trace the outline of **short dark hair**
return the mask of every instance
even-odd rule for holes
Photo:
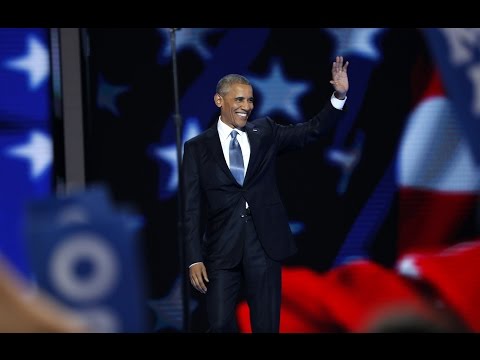
[[[220,79],[217,84],[216,91],[216,92],[222,96],[226,95],[229,91],[229,87],[234,84],[238,84],[251,85],[248,79],[245,77],[241,75],[237,74],[228,74]]]

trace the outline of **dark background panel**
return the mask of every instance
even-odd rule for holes
[[[86,68],[87,95],[90,106],[85,125],[87,183],[107,183],[116,202],[131,204],[144,218],[143,240],[151,299],[163,298],[169,294],[180,271],[178,252],[176,191],[160,196],[161,189],[172,175],[171,166],[154,155],[156,149],[174,144],[172,64],[166,49],[169,44],[168,31],[160,29],[91,29],[87,31],[90,53]],[[364,87],[363,99],[343,145],[349,148],[360,131],[364,136],[364,145],[360,160],[350,178],[346,193],[340,194],[336,191],[341,175],[339,168],[325,160],[325,152],[332,143],[334,135],[303,150],[282,155],[278,161],[278,183],[291,220],[301,224],[302,229],[296,236],[299,252],[285,264],[305,266],[321,271],[329,270],[356,218],[394,158],[405,120],[428,77],[411,78],[415,69],[422,63],[428,70],[430,62],[422,35],[417,29],[385,29],[375,44],[381,56],[373,63],[368,63],[370,76]],[[218,78],[208,78],[203,87],[196,82],[212,73],[211,65],[229,49],[221,70],[230,71],[237,68],[247,77],[264,78],[270,74],[275,61],[280,64],[286,81],[307,84],[309,89],[297,98],[297,108],[304,121],[314,115],[331,96],[330,69],[335,53],[335,42],[325,29],[314,28],[302,29],[258,29],[259,38],[268,30],[266,40],[253,49],[252,29],[211,29],[189,41],[200,46],[183,46],[181,31],[192,34],[192,29],[183,29],[177,32],[179,95],[181,100],[188,96],[189,103],[182,103],[181,112],[191,114],[207,105],[203,101],[212,101],[208,113],[198,113],[197,124],[202,131],[218,116],[212,100]],[[385,220],[369,246],[371,258],[389,267],[395,258],[396,219],[395,196]],[[199,331],[205,330],[204,304],[201,297],[193,293],[193,298],[199,306],[192,316],[192,329]],[[253,84],[257,110],[261,111],[267,97],[275,97],[282,93],[274,88],[266,91]],[[347,54],[345,58],[351,62],[349,70],[352,77],[361,73],[367,61]],[[110,101],[111,109],[101,106],[99,99],[106,95],[102,82],[114,87],[119,93]],[[283,110],[280,102],[276,110],[268,114],[280,123],[298,122]],[[253,59],[245,63],[246,53]],[[174,331],[167,327],[156,331]],[[228,44],[228,39],[235,39],[236,43]],[[350,92],[349,97],[354,98],[357,94]]]

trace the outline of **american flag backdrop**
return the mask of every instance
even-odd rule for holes
[[[227,73],[241,73],[250,79],[254,88],[255,103],[254,116],[268,115],[281,123],[297,123],[314,115],[331,94],[330,67],[335,55],[342,55],[350,62],[349,73],[351,88],[348,95],[348,112],[329,139],[302,151],[283,155],[278,162],[278,183],[289,213],[291,226],[300,251],[284,265],[299,266],[322,272],[355,259],[370,259],[387,266],[393,265],[397,254],[398,187],[396,180],[397,151],[408,116],[417,99],[428,84],[431,61],[423,34],[417,29],[356,28],[184,28],[176,31],[176,47],[181,115],[183,120],[183,142],[206,129],[219,116],[212,100],[217,80]],[[87,174],[89,181],[104,180],[110,184],[117,199],[135,202],[145,216],[144,238],[151,285],[151,304],[155,331],[177,331],[181,329],[181,294],[177,236],[177,175],[170,28],[152,29],[88,29],[88,41],[90,53],[89,72],[91,115],[87,123]],[[192,328],[201,331],[206,329],[203,298],[192,292],[191,310]],[[427,72],[419,72],[419,66],[427,67]]]
[[[451,83],[440,76],[445,67],[439,66],[427,32],[412,28],[181,28],[175,32],[179,90],[179,105],[183,123],[181,138],[184,142],[207,128],[218,118],[218,108],[212,103],[217,81],[227,73],[242,73],[252,82],[255,100],[254,117],[268,115],[281,124],[298,123],[315,115],[333,91],[329,83],[331,64],[337,54],[349,61],[350,87],[345,115],[329,138],[300,151],[281,155],[277,163],[278,183],[299,251],[285,262],[281,332],[329,332],[357,330],[364,304],[378,304],[395,297],[414,299],[414,294],[394,270],[400,255],[413,251],[435,251],[477,234],[474,224],[478,173],[460,122],[464,115],[454,113],[454,100],[445,89]],[[130,204],[142,218],[141,240],[149,290],[146,306],[151,318],[149,332],[179,332],[183,330],[182,286],[177,227],[177,198],[178,182],[170,28],[105,29],[87,28],[82,37],[83,63],[83,82],[86,108],[84,123],[87,184],[102,183],[107,185],[115,202]],[[192,332],[203,332],[207,329],[204,298],[192,290],[189,306]],[[242,331],[249,331],[247,306],[241,301],[238,316]],[[358,303],[352,305],[349,290],[362,292]],[[2,71],[14,71],[11,60],[5,60]],[[353,279],[347,286],[341,283],[342,279]]]
[[[51,91],[50,54],[49,28],[0,28],[0,35],[0,229],[0,253],[11,262],[15,269],[27,279],[31,279],[33,275],[24,234],[26,218],[26,206],[29,202],[52,194],[54,189],[53,182],[53,95]]]
[[[58,62],[52,60],[60,50],[52,28],[1,28],[0,34],[0,260],[8,263],[24,284],[23,291],[43,290],[56,298],[64,305],[79,311],[90,324],[92,331],[113,332],[140,332],[146,330],[145,322],[146,306],[142,269],[138,262],[138,242],[133,240],[142,220],[129,211],[115,211],[108,198],[108,190],[95,190],[67,199],[57,197],[57,188],[62,189],[62,164],[63,141],[57,142],[61,125],[61,91]],[[8,309],[7,302],[2,305],[2,311],[16,314],[15,309]],[[9,329],[9,324],[3,323],[3,329]],[[26,294],[18,294],[19,298]]]

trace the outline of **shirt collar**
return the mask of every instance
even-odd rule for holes
[[[219,133],[220,138],[223,140],[230,138],[231,131],[234,130],[223,122],[221,121],[221,117],[219,116],[217,124],[217,129]],[[240,129],[235,129],[241,137],[243,135],[243,131],[239,130]]]

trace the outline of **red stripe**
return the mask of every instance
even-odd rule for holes
[[[399,207],[398,250],[400,255],[408,251],[434,251],[459,242],[463,239],[458,239],[458,234],[465,223],[470,217],[476,204],[477,198],[475,193],[463,193],[430,191],[413,188],[403,187],[399,189]]]

